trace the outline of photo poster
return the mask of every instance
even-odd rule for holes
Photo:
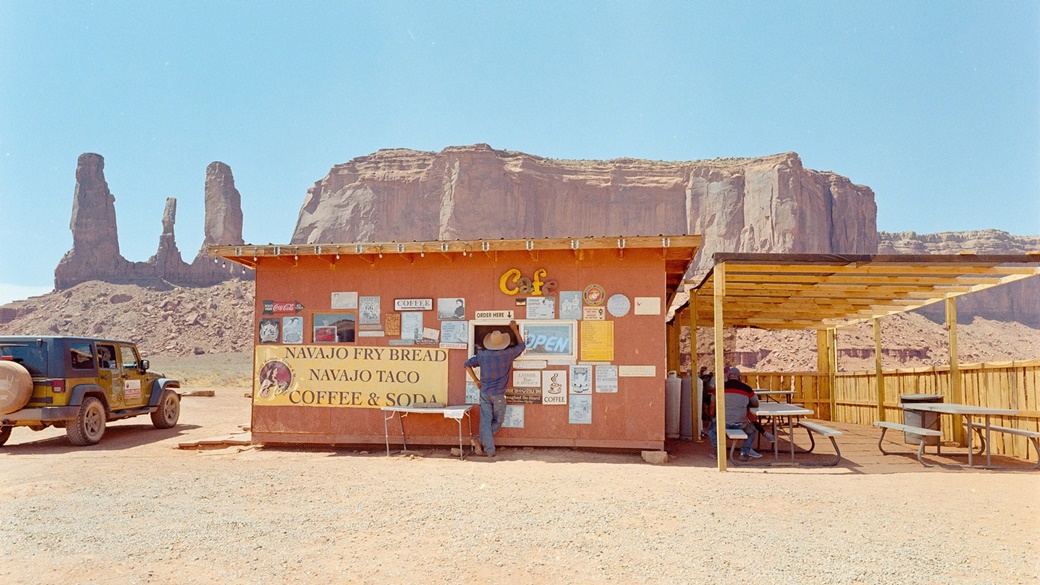
[[[262,318],[259,322],[259,340],[261,344],[279,344],[281,336],[281,323],[279,318]]]
[[[598,393],[618,393],[618,367],[615,365],[597,365],[595,368],[595,391]]]
[[[401,338],[416,341],[422,340],[423,336],[423,312],[410,311],[402,313]]]
[[[547,405],[552,404],[563,405],[567,404],[567,371],[563,370],[545,370],[541,372],[542,374],[542,403]]]
[[[582,310],[582,291],[561,291],[559,294],[559,318],[562,320],[581,320],[583,315]]]
[[[573,365],[569,367],[570,373],[570,394],[592,394],[592,365]]]
[[[330,308],[335,309],[358,309],[358,294],[355,290],[354,292],[331,292],[331,299]]]
[[[524,428],[524,405],[507,405],[505,414],[502,425],[503,428]]]
[[[465,321],[441,321],[440,331],[441,343],[450,344],[468,344],[468,323]]]
[[[548,320],[555,319],[555,298],[551,297],[529,297],[526,304],[527,310],[527,319],[543,319]]]
[[[465,319],[465,300],[462,298],[437,298],[437,318],[443,321],[452,320],[457,321],[461,321]]]
[[[303,316],[290,316],[282,318],[282,344],[303,344]]]
[[[353,343],[355,339],[355,315],[351,313],[314,313],[313,318],[314,343]]]
[[[380,316],[381,312],[380,305],[380,296],[361,296],[358,301],[359,319],[359,324],[364,325],[380,325]]]
[[[569,419],[569,424],[592,424],[592,407],[591,405],[592,395],[571,395],[568,411]]]

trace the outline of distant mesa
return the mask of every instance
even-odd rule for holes
[[[447,147],[438,153],[389,148],[335,166],[307,191],[290,243],[296,244],[473,239],[506,239],[633,235],[698,234],[705,238],[691,278],[707,270],[715,252],[752,252],[861,254],[894,253],[1018,253],[1040,250],[1040,237],[1018,237],[995,230],[928,235],[878,233],[874,191],[835,173],[805,169],[797,153],[697,161],[601,160],[557,160],[480,145]],[[127,262],[119,253],[113,197],[104,179],[102,156],[84,153],[78,160],[72,220],[73,246],[55,270],[55,286],[59,291],[89,280],[145,284],[161,281],[188,286],[206,286],[234,278],[254,278],[237,266],[220,267],[205,254],[208,245],[243,245],[241,199],[228,165],[216,161],[207,167],[205,189],[205,241],[191,265],[182,260],[174,239],[176,199],[167,199],[157,254],[145,262]],[[1040,326],[1040,279],[1034,278],[974,294],[958,303],[958,318],[968,321],[974,315]]]
[[[55,270],[55,290],[64,290],[84,282],[96,280],[120,284],[137,284],[151,286],[162,283],[186,286],[209,286],[234,278],[253,278],[253,271],[242,272],[241,267],[216,265],[205,253],[209,245],[241,245],[243,219],[240,194],[235,187],[230,167],[222,162],[213,162],[206,169],[205,196],[205,239],[199,252],[191,264],[184,263],[175,241],[176,198],[168,198],[163,212],[161,233],[156,254],[144,262],[129,262],[120,254],[115,209],[115,198],[109,189],[104,174],[104,158],[100,155],[86,152],[78,158],[71,224],[73,247],[61,260]],[[134,227],[145,224],[144,218],[134,218]]]

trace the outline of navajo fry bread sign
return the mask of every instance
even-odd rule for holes
[[[254,365],[254,404],[258,406],[297,406],[375,408],[386,406],[404,406],[427,402],[447,403],[448,353],[446,349],[427,347],[349,347],[314,345],[256,346],[256,359]]]

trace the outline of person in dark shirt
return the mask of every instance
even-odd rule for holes
[[[758,458],[762,456],[751,448],[758,431],[748,417],[749,409],[760,405],[753,389],[742,381],[740,371],[735,367],[727,366],[724,371],[725,378],[724,389],[726,396],[726,407],[725,411],[726,429],[743,429],[747,435],[747,439],[743,442],[740,452],[740,460],[745,461],[751,458]],[[717,447],[717,418],[713,418],[709,427],[709,439],[712,445],[714,454]],[[712,391],[712,413],[715,412],[714,400],[716,392]]]
[[[475,454],[493,457],[496,450],[493,437],[500,429],[505,415],[506,405],[505,390],[508,385],[513,362],[522,354],[526,346],[515,321],[510,321],[510,329],[518,344],[510,348],[511,338],[509,333],[493,331],[485,336],[483,340],[484,349],[479,351],[464,363],[468,374],[475,382],[480,392],[480,413],[479,438],[471,440]],[[480,367],[480,376],[475,375],[474,367]]]

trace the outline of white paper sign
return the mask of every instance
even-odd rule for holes
[[[656,366],[648,365],[650,366],[619,366],[618,376],[622,377],[656,377]]]
[[[563,370],[546,370],[542,372],[542,405],[552,404],[563,405],[567,404],[567,372]]]
[[[591,409],[592,395],[573,395],[570,397],[569,412],[569,424],[592,424],[592,413]]]
[[[592,390],[592,367],[585,365],[573,365],[569,367],[570,373],[570,394],[591,394]]]
[[[541,371],[537,370],[514,370],[512,384],[515,387],[526,387],[537,388],[541,386]]]
[[[613,365],[597,365],[595,368],[595,391],[598,393],[618,393],[618,367]]]
[[[331,292],[331,302],[330,307],[333,309],[358,309],[358,293],[356,292]]]
[[[661,315],[661,301],[660,297],[635,297],[634,315]]]
[[[479,320],[506,319],[514,319],[514,311],[510,310],[505,310],[503,311],[476,311],[475,314],[474,319]]]

